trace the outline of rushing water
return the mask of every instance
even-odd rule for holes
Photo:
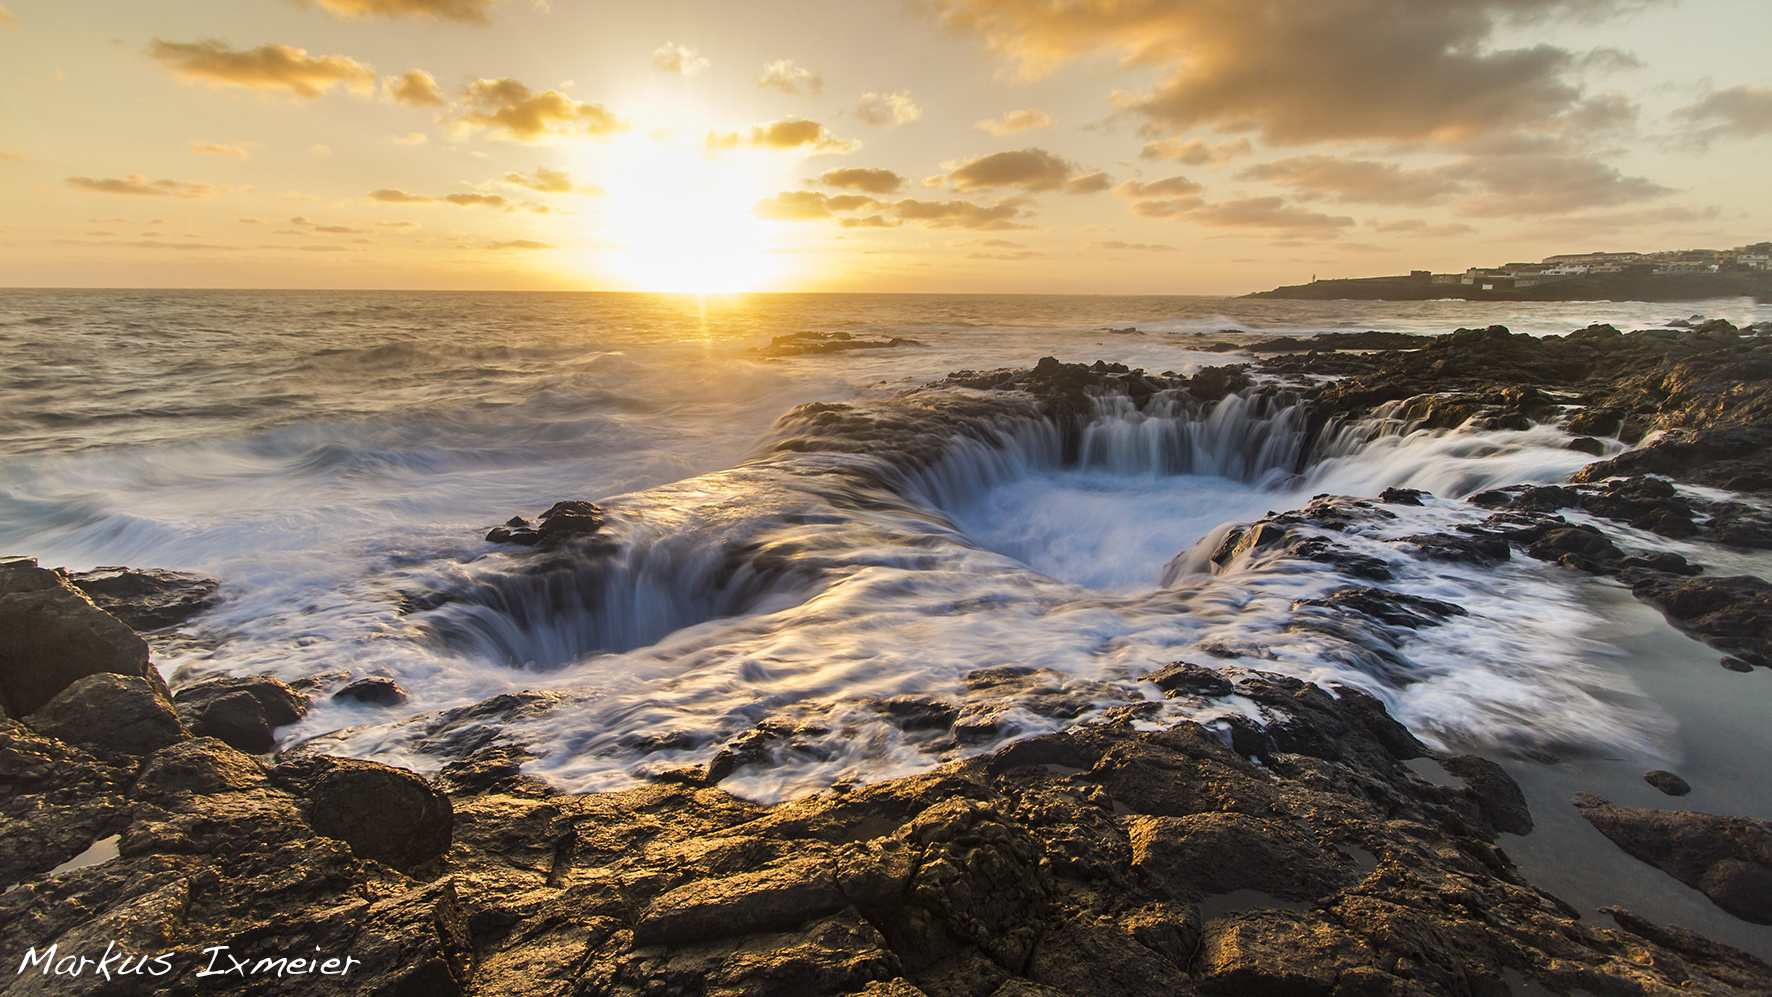
[[[1749,301],[1642,303],[1290,302],[1195,298],[605,295],[0,290],[0,550],[75,568],[114,563],[201,571],[222,579],[223,603],[155,646],[169,676],[267,671],[291,680],[346,673],[395,677],[413,696],[396,710],[324,700],[284,738],[431,769],[442,763],[418,716],[524,691],[544,695],[492,731],[538,753],[529,769],[572,789],[614,788],[663,768],[699,762],[764,720],[798,724],[793,740],[725,784],[758,799],[907,772],[1158,695],[1137,676],[1176,658],[1275,670],[1371,690],[1430,744],[1520,755],[1609,760],[1621,771],[1682,764],[1702,713],[1619,664],[1615,607],[1575,574],[1531,561],[1484,569],[1419,561],[1387,541],[1481,519],[1461,498],[1489,486],[1562,480],[1587,461],[1558,430],[1417,432],[1385,414],[1308,439],[1304,412],[1285,391],[1252,392],[1209,407],[1162,397],[1143,409],[1105,395],[1070,452],[1055,427],[1014,408],[929,443],[927,452],[799,453],[791,442],[807,425],[781,417],[800,402],[843,402],[897,425],[940,410],[945,396],[906,401],[901,393],[956,370],[1030,366],[1043,355],[1185,373],[1242,357],[1196,351],[1195,333],[1384,330],[1427,334],[1496,323],[1543,335],[1604,321],[1634,329],[1701,314],[1747,324],[1772,315]],[[1216,568],[1206,558],[1230,525],[1303,505],[1316,493],[1372,497],[1389,485],[1427,489],[1439,498],[1344,540],[1395,571],[1394,588],[1459,604],[1469,615],[1362,645],[1299,624],[1295,601],[1359,582],[1320,565],[1249,554]],[[997,666],[1039,668],[1081,707],[1055,712],[1011,691],[977,704],[998,733],[956,745],[903,728],[879,704],[895,696],[966,700],[969,672]],[[568,497],[604,502],[617,555],[551,573],[482,538],[489,526]],[[900,348],[765,359],[756,348],[800,330],[918,341]],[[1234,700],[1201,706],[1169,701],[1159,721],[1217,718],[1249,707]],[[1772,817],[1762,796],[1722,788],[1718,810]],[[1695,660],[1715,656],[1667,631]],[[1735,556],[1683,546],[1701,562]]]

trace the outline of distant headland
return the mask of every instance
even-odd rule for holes
[[[1251,298],[1322,300],[1421,300],[1448,299],[1526,301],[1610,300],[1675,301],[1742,296],[1772,302],[1772,242],[1762,242],[1729,250],[1677,250],[1648,253],[1593,253],[1550,256],[1538,263],[1510,263],[1497,267],[1473,267],[1463,272],[1438,274],[1416,269],[1407,275],[1319,280],[1246,295]]]

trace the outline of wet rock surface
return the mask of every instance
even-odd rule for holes
[[[39,567],[34,558],[0,558],[0,632],[8,636],[0,645],[0,706],[7,717],[20,718],[37,711],[76,680],[97,673],[131,675],[159,683],[159,675],[148,666],[149,646],[126,625],[94,605],[91,599],[72,584],[66,572]]]
[[[218,581],[201,575],[158,569],[139,569],[117,566],[110,566],[70,574],[70,580],[100,608],[116,617],[138,632],[156,631],[178,625],[214,605],[217,600]]]
[[[237,749],[253,755],[272,751],[276,743],[274,729],[295,723],[308,713],[309,698],[280,680],[267,675],[205,679],[182,687],[174,693],[173,700],[180,717],[195,735],[216,737]]]
[[[1573,802],[1581,816],[1626,852],[1699,890],[1728,913],[1757,924],[1772,924],[1772,821],[1680,811],[1668,811],[1621,807],[1589,794],[1578,795]]]
[[[22,864],[7,851],[0,933],[73,952],[110,939],[134,953],[226,944],[238,954],[350,953],[353,991],[417,994],[954,995],[1295,994],[1503,994],[1507,972],[1593,993],[1750,995],[1772,987],[1772,970],[1738,951],[1616,911],[1619,929],[1590,924],[1522,878],[1493,840],[1528,818],[1505,771],[1483,760],[1439,759],[1460,785],[1426,783],[1401,763],[1422,750],[1369,696],[1239,671],[1234,691],[1288,722],[1234,736],[1190,723],[1145,733],[1120,720],[1035,738],[922,775],[760,807],[711,788],[669,781],[613,794],[555,794],[484,749],[485,777],[445,797],[421,776],[380,765],[319,757],[266,765],[214,738],[186,738],[123,766],[9,722],[0,724],[6,808],[30,805],[58,844]],[[55,876],[42,872],[105,833],[121,833],[118,858]],[[313,980],[269,974],[225,983],[227,992],[279,994],[311,991]],[[1221,694],[1200,667],[1175,665],[1151,677],[1185,694]],[[1282,900],[1203,918],[1201,901],[1247,889]],[[208,992],[189,954],[158,984],[166,993]],[[82,992],[53,977],[29,976],[30,992]],[[1348,858],[1355,849],[1376,856],[1376,868]],[[397,815],[409,789],[418,809]]]

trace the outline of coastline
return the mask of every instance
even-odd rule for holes
[[[1144,677],[1157,696],[1071,728],[942,765],[931,772],[756,806],[717,786],[812,731],[787,723],[728,747],[726,763],[656,772],[654,785],[612,794],[561,794],[525,773],[522,747],[489,742],[516,715],[550,708],[547,697],[500,697],[451,716],[455,749],[432,786],[382,765],[326,759],[323,744],[262,760],[198,732],[209,706],[148,751],[78,746],[78,728],[8,721],[12,828],[50,843],[12,871],[0,915],[8,935],[95,952],[102,932],[140,954],[227,944],[242,952],[348,951],[364,965],[351,987],[413,993],[862,992],[876,995],[1309,992],[1335,995],[1499,992],[1521,978],[1604,993],[1753,992],[1772,984],[1772,971],[1749,956],[1620,911],[1602,928],[1524,881],[1496,840],[1532,829],[1519,788],[1495,761],[1426,748],[1369,696],[1212,661],[1179,663]],[[1768,385],[1757,374],[1768,344],[1715,327],[1656,335],[1594,328],[1553,344],[1493,329],[1461,331],[1408,352],[1278,356],[1263,371],[1316,379],[1309,400],[1321,421],[1390,406],[1423,427],[1550,418],[1576,392],[1581,431],[1654,442],[1596,464],[1571,487],[1503,489],[1477,503],[1495,511],[1484,530],[1383,540],[1412,557],[1475,561],[1526,556],[1625,579],[1690,630],[1765,677],[1765,615],[1752,594],[1691,597],[1689,565],[1563,518],[1575,509],[1658,534],[1763,545],[1767,525],[1716,497],[1648,484],[1643,472],[1763,495],[1767,448],[1741,448],[1766,431]],[[1110,386],[1138,403],[1179,391],[1209,406],[1252,387],[1250,367],[1211,368],[1184,379],[1054,361],[1021,371],[961,372],[947,386],[976,402],[931,401],[932,421],[950,428],[1032,405],[1062,429],[1084,412],[1083,399]],[[1424,499],[1401,491],[1378,502],[1334,498],[1248,525],[1211,552],[1212,560],[1308,561],[1356,574],[1377,568],[1336,546]],[[929,465],[952,438],[909,423],[882,437],[878,411],[859,404],[804,407],[781,461],[813,461],[869,444],[909,466]],[[1306,622],[1361,647],[1447,620],[1459,609],[1367,585],[1327,605],[1297,606]],[[541,525],[530,566],[605,558],[603,515],[568,508],[569,527]],[[1072,711],[1052,676],[1030,669],[969,676],[967,689]],[[363,815],[332,824],[327,813],[368,814],[404,793],[444,833],[416,851]],[[1158,706],[1231,699],[1250,702],[1263,722],[1149,726]],[[902,703],[892,713],[906,729],[952,731],[967,703]],[[55,875],[44,871],[120,830],[119,858]],[[265,975],[245,992],[297,992],[309,983]],[[93,980],[50,974],[33,983],[78,993]],[[1444,786],[1403,764],[1423,757],[1445,772]],[[127,699],[139,707],[166,694],[143,687]]]

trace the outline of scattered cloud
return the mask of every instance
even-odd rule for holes
[[[440,20],[450,20],[481,25],[489,23],[488,12],[499,0],[311,0],[335,16],[344,19],[357,19],[373,15],[389,17],[428,17]]]
[[[558,194],[579,193],[601,196],[605,191],[595,184],[575,184],[568,171],[538,167],[532,175],[527,176],[517,171],[509,172],[499,177],[500,182],[544,193]]]
[[[1701,148],[1720,138],[1740,138],[1772,134],[1772,87],[1739,84],[1726,89],[1711,92],[1695,103],[1679,108],[1673,115],[1686,126],[1686,141]]]
[[[655,69],[666,74],[688,77],[699,74],[711,66],[711,61],[702,56],[695,48],[671,42],[667,42],[653,52],[652,60]]]
[[[250,154],[244,147],[234,146],[192,140],[187,143],[188,150],[200,154],[250,160]]]
[[[322,199],[317,195],[308,194],[295,190],[290,190],[278,195],[278,200],[293,201],[316,201]]]
[[[525,239],[516,239],[505,241],[496,241],[488,243],[486,248],[493,250],[547,250],[558,248],[548,243]]]
[[[4,149],[0,149],[0,160],[24,163],[36,162],[36,158],[26,154],[12,150]]]
[[[445,203],[459,206],[485,206],[497,208],[513,207],[513,202],[501,195],[478,193],[455,193],[439,196],[418,194],[395,188],[372,190],[367,196],[372,200],[385,203],[429,204]]]
[[[1115,195],[1130,199],[1168,198],[1189,196],[1203,192],[1204,186],[1181,175],[1173,175],[1149,182],[1129,179],[1115,189]]]
[[[240,224],[257,225],[268,224],[269,220],[261,218],[240,218],[236,221]]]
[[[394,136],[389,140],[397,144],[411,146],[422,145],[428,142],[428,136],[424,133],[415,131],[404,135]]]
[[[1184,213],[1187,218],[1200,224],[1216,227],[1270,229],[1295,237],[1318,238],[1334,237],[1341,229],[1355,225],[1354,219],[1344,216],[1332,216],[1286,204],[1281,197],[1254,197],[1221,202],[1205,203]]]
[[[150,181],[143,175],[132,174],[119,178],[96,178],[80,175],[68,176],[65,182],[69,185],[88,192],[145,196],[174,196],[190,199],[202,199],[219,192],[226,192],[228,188],[219,188],[207,183],[178,181],[167,179]]]
[[[824,81],[818,73],[797,65],[791,60],[778,60],[766,64],[757,80],[758,88],[773,88],[789,94],[806,94],[817,96],[823,93]]]
[[[1461,180],[1442,169],[1405,169],[1393,163],[1346,158],[1320,153],[1248,166],[1237,174],[1239,179],[1263,181],[1292,188],[1306,199],[1326,197],[1336,202],[1408,205],[1423,205],[1442,201],[1465,188]]]
[[[1028,108],[1005,113],[1000,118],[983,120],[976,123],[974,127],[996,136],[1005,136],[1026,130],[1052,127],[1057,123],[1051,115],[1033,108]]]
[[[1518,217],[1566,213],[1591,208],[1612,208],[1668,195],[1673,191],[1644,177],[1626,176],[1614,167],[1590,158],[1552,155],[1471,157],[1440,168],[1446,175],[1470,182],[1479,189],[1456,202],[1455,209],[1459,214],[1475,217]]]
[[[381,87],[383,95],[389,100],[412,106],[444,106],[448,101],[433,76],[424,70],[414,69],[400,76],[387,76],[382,79]]]
[[[1374,220],[1368,222],[1369,227],[1380,233],[1405,235],[1417,237],[1446,238],[1474,234],[1477,230],[1469,225],[1456,222],[1433,224],[1421,219],[1404,219],[1388,221]]]
[[[921,5],[949,28],[981,37],[997,53],[1017,62],[1025,75],[1040,76],[1064,62],[1106,54],[1121,56],[1126,64],[1160,66],[1161,78],[1147,93],[1118,93],[1116,103],[1162,129],[1209,127],[1259,133],[1271,143],[1300,143],[1324,140],[1426,140],[1452,142],[1548,124],[1580,103],[1582,93],[1573,79],[1581,61],[1568,50],[1544,43],[1514,48],[1494,48],[1497,29],[1575,15],[1598,18],[1642,6],[1627,0],[1467,0],[1457,3],[1421,3],[1416,0],[1271,0],[1255,5],[1218,0],[1083,0],[1061,4],[1005,0],[927,0]]]
[[[346,56],[310,56],[304,49],[281,45],[266,45],[247,50],[233,49],[217,39],[181,44],[154,39],[146,50],[151,57],[169,66],[176,76],[188,82],[200,81],[214,85],[268,91],[285,90],[300,98],[313,99],[340,85],[359,93],[371,93],[376,82],[373,68]]]
[[[887,202],[863,195],[830,195],[814,191],[789,191],[761,201],[753,207],[753,213],[765,219],[784,221],[812,221],[836,218],[843,213],[878,212],[870,216],[839,218],[839,224],[848,228],[892,227],[906,221],[920,222],[932,229],[958,228],[984,230],[1026,229],[1030,226],[1013,221],[1023,214],[1025,202],[1018,198],[1005,199],[994,205],[986,206],[963,200],[928,201],[910,198]]]
[[[331,147],[324,144],[316,144],[309,147],[305,150],[309,155],[324,156],[331,155],[333,151]]]
[[[1209,145],[1204,139],[1196,137],[1184,142],[1179,137],[1147,142],[1139,155],[1145,159],[1174,161],[1187,165],[1202,165],[1215,166],[1222,165],[1240,156],[1251,155],[1253,151],[1251,143],[1244,137],[1220,141]]]
[[[1076,164],[1038,148],[991,153],[952,166],[948,176],[952,186],[961,192],[999,186],[1015,186],[1034,192],[1060,189],[1076,170]]]
[[[786,118],[768,124],[752,126],[747,132],[709,132],[703,145],[710,154],[746,147],[776,150],[804,149],[816,153],[843,154],[859,148],[860,142],[835,138],[818,122],[802,118]]]
[[[915,103],[908,91],[899,91],[888,94],[869,92],[862,95],[855,109],[856,114],[865,122],[875,125],[895,126],[917,121],[923,114],[922,108]]]
[[[907,182],[905,178],[890,170],[874,168],[837,168],[822,173],[816,182],[831,187],[858,190],[873,194],[894,194]]]
[[[360,235],[365,234],[364,230],[345,225],[330,225],[328,226],[319,226],[315,227],[314,231],[322,233],[335,234],[345,234]]]
[[[0,5],[0,25],[14,28],[18,27],[16,19],[3,5]]]
[[[1088,242],[1084,245],[1084,249],[1114,251],[1165,252],[1171,252],[1176,251],[1175,247],[1166,244],[1130,243],[1118,240]]]
[[[627,130],[628,124],[600,105],[577,101],[557,90],[547,90],[537,93],[512,78],[476,80],[468,85],[464,100],[466,108],[456,120],[466,126],[493,129],[494,135],[526,142],[539,142],[556,135],[606,135]]]

